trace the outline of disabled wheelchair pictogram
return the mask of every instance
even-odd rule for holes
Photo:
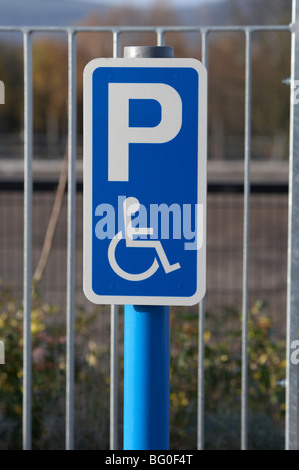
[[[112,238],[108,250],[108,257],[111,267],[117,275],[124,279],[131,281],[140,281],[145,280],[153,276],[160,266],[160,265],[157,259],[158,257],[166,274],[167,274],[181,268],[180,263],[170,264],[161,242],[157,240],[139,239],[134,239],[134,236],[143,235],[153,235],[153,228],[149,227],[133,227],[131,217],[140,209],[140,204],[137,198],[133,197],[129,197],[124,200],[123,206],[125,227],[124,232],[120,231]],[[155,256],[152,264],[148,269],[140,273],[129,273],[120,267],[116,260],[115,252],[118,244],[122,239],[125,239],[126,247],[137,248],[154,248],[156,252],[157,256]]]

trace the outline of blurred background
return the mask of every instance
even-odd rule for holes
[[[252,362],[250,391],[252,403],[259,401],[251,422],[251,447],[256,448],[281,448],[283,444],[282,420],[284,409],[283,388],[276,385],[284,376],[283,350],[285,333],[288,191],[289,114],[290,32],[255,32],[252,41],[252,72],[251,203],[249,294],[251,317]],[[206,329],[207,394],[210,404],[207,409],[207,448],[237,448],[239,444],[240,368],[240,316],[242,300],[243,214],[245,67],[245,38],[242,32],[209,33],[208,162],[208,199]],[[62,32],[35,32],[33,38],[34,167],[33,260],[35,307],[33,318],[36,323],[33,354],[36,387],[34,397],[34,441],[36,448],[63,447],[64,431],[63,402],[65,330],[67,227],[67,178],[66,171],[68,118],[67,114],[68,80],[67,35]],[[13,369],[0,379],[4,396],[11,390],[11,403],[0,404],[0,447],[18,448],[21,444],[19,420],[22,372],[17,350],[20,344],[23,286],[23,109],[24,105],[23,76],[23,46],[21,33],[0,30],[0,79],[5,83],[5,105],[0,105],[0,280],[0,323],[3,335],[12,334],[15,344],[8,353],[15,359]],[[291,17],[291,0],[181,0],[132,1],[34,0],[0,0],[0,26],[143,26],[258,25],[289,24]],[[112,32],[78,32],[77,37],[77,170],[76,252],[76,323],[78,343],[77,389],[76,446],[84,448],[108,448],[109,343],[110,307],[95,307],[85,299],[82,290],[82,76],[85,65],[94,57],[113,57]],[[172,445],[177,448],[196,444],[196,378],[194,374],[197,345],[197,307],[188,309],[172,308],[172,339]],[[165,44],[174,47],[175,57],[193,57],[201,60],[201,33],[166,32]],[[121,35],[121,45],[156,45],[156,34],[149,32],[129,32]],[[55,401],[56,413],[48,411]],[[120,328],[120,356],[122,348],[122,332]],[[105,411],[97,404],[108,403]],[[226,330],[232,340],[223,335]],[[214,369],[218,363],[220,375]]]

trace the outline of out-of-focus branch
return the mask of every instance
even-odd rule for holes
[[[52,248],[55,232],[61,211],[65,189],[66,187],[68,171],[68,147],[66,144],[66,148],[61,171],[60,174],[59,181],[56,192],[55,199],[48,225],[42,249],[40,257],[36,268],[34,273],[33,280],[35,282],[39,282],[42,277],[47,264],[50,253]]]

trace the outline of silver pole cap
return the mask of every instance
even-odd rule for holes
[[[124,49],[124,58],[173,58],[174,54],[173,47],[165,46],[125,46]]]

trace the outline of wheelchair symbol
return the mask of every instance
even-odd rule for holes
[[[132,223],[131,216],[139,210],[140,204],[138,200],[133,197],[125,198],[123,205],[125,228],[124,238],[122,231],[118,232],[111,241],[108,250],[108,257],[111,267],[115,273],[124,279],[131,281],[141,281],[149,278],[160,268],[156,256],[151,266],[144,272],[137,274],[128,273],[119,266],[116,260],[115,254],[116,248],[121,239],[125,238],[126,243],[126,247],[147,248],[153,248],[155,249],[166,274],[181,268],[180,263],[170,264],[160,241],[154,240],[133,240],[134,235],[153,235],[153,229],[145,227],[140,228],[132,227]]]

